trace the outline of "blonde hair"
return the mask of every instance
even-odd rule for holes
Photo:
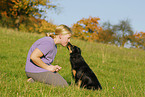
[[[45,35],[50,37],[55,38],[56,35],[60,35],[60,34],[64,35],[68,34],[72,34],[72,32],[70,28],[67,26],[62,24],[58,26],[57,26],[54,33],[48,33]]]

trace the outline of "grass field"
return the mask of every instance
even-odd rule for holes
[[[71,75],[71,68],[69,60],[69,53],[66,47],[58,46],[58,52],[55,59],[53,64],[59,64],[63,69],[59,72],[66,80],[70,86],[65,88],[49,86],[41,83],[36,82],[34,83],[30,83],[26,82],[27,79],[25,73],[25,64],[28,51],[32,44],[38,39],[45,36],[44,35],[34,34],[30,33],[18,32],[14,30],[3,28],[0,27],[0,97],[145,97],[145,51],[138,49],[130,49],[103,44],[83,41],[75,39],[71,39],[71,43],[79,46],[82,50],[82,55],[91,68],[97,76],[103,88],[103,91],[96,91],[81,89],[74,85],[74,81]]]

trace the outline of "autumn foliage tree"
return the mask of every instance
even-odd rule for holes
[[[101,31],[103,29],[100,27],[99,26],[98,20],[100,20],[100,18],[94,18],[90,17],[87,19],[84,18],[79,21],[75,24],[73,25],[72,29],[74,33],[73,32],[73,36],[83,40],[94,41],[92,40],[97,40],[99,38],[97,33]]]
[[[28,24],[32,26],[30,27],[36,27],[33,25],[34,23],[40,25],[40,22],[44,22],[44,20],[40,21],[39,17],[40,19],[42,15],[43,12],[44,14],[45,10],[46,9],[55,8],[56,8],[56,5],[52,5],[50,2],[50,0],[1,0],[0,3],[0,17],[3,26],[5,24],[9,27],[11,27],[19,29],[23,29],[23,27],[29,27],[28,26]],[[41,8],[37,7],[39,6],[41,6],[45,7],[45,9]],[[12,24],[9,25],[10,19]],[[32,29],[33,28],[28,28],[30,29],[28,30]],[[51,23],[47,24],[50,25],[50,24]],[[25,28],[27,29],[29,29],[27,28]]]
[[[137,33],[136,31],[136,33],[129,37],[131,41],[132,46],[136,48],[138,48],[145,49],[145,32],[141,32]]]
[[[88,17],[90,18],[85,19],[87,18],[84,18],[79,21],[72,26],[72,29],[74,33],[73,32],[73,37],[75,37],[83,40],[90,41],[94,41],[106,43],[110,41],[113,35],[113,33],[108,30],[103,30],[101,26],[100,27],[98,20],[99,22],[100,18],[94,17]]]

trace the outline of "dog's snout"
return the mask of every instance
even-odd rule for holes
[[[68,41],[67,47],[70,53],[72,53],[71,47],[72,47],[71,43],[69,42]]]

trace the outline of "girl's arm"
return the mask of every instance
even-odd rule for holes
[[[61,67],[57,65],[53,66],[54,65],[48,65],[43,62],[43,61],[39,58],[43,56],[43,54],[37,47],[32,53],[30,57],[30,58],[34,63],[40,67],[49,71],[56,72],[58,72],[61,68]]]

